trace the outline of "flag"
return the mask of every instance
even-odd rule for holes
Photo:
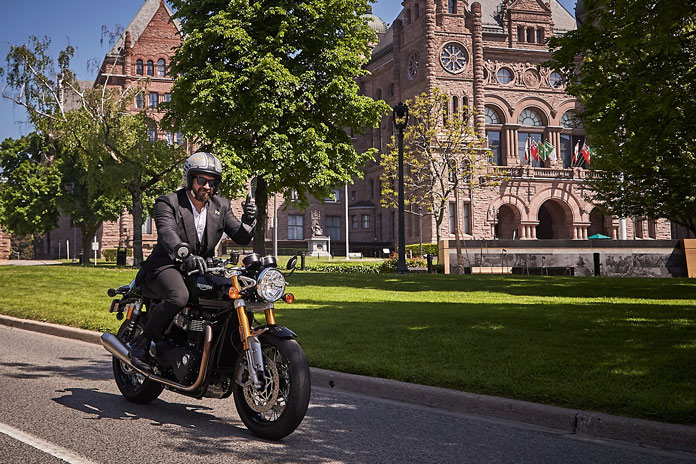
[[[547,141],[546,142],[539,144],[539,156],[542,160],[546,161],[550,156],[553,150],[553,146]]]
[[[590,164],[590,149],[586,143],[584,143],[581,152],[582,154],[587,163]]]
[[[578,141],[575,147],[574,152],[574,163],[577,163],[578,161],[578,157],[580,150],[580,142]]]
[[[532,139],[530,149],[531,156],[534,158],[535,161],[539,161],[539,155],[538,157],[539,151],[539,147],[536,141]]]
[[[555,146],[547,142],[549,147],[550,147],[549,158],[555,161],[557,160],[557,155]]]
[[[530,141],[528,137],[525,144],[524,155],[525,162],[529,160],[530,146]]]

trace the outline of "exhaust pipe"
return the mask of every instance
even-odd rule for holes
[[[115,357],[126,364],[131,365],[128,348],[114,335],[110,333],[103,333],[101,337],[101,342],[104,347],[109,352]]]
[[[101,337],[101,342],[105,349],[115,357],[132,368],[139,373],[147,378],[158,382],[170,387],[186,392],[192,392],[199,388],[204,382],[206,371],[207,373],[210,357],[213,334],[212,326],[205,324],[205,337],[202,357],[198,375],[196,380],[192,385],[187,386],[139,369],[132,364],[129,355],[129,350],[116,336],[110,333],[103,333]]]

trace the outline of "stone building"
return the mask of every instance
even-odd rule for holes
[[[454,239],[454,225],[457,220],[465,239],[585,239],[598,233],[614,238],[643,239],[683,238],[687,235],[668,221],[634,217],[626,220],[605,216],[591,203],[591,193],[584,188],[584,181],[590,173],[583,160],[574,158],[574,147],[585,142],[585,132],[576,119],[577,102],[565,92],[565,84],[560,73],[537,66],[551,57],[545,41],[552,36],[568,32],[577,26],[574,17],[556,0],[485,0],[469,3],[462,0],[402,0],[403,9],[391,26],[371,13],[364,16],[377,36],[367,68],[371,73],[358,79],[363,93],[392,106],[438,87],[449,95],[449,110],[453,115],[466,107],[477,111],[471,122],[486,139],[494,158],[486,169],[505,174],[509,180],[494,189],[472,191],[458,209],[452,201],[440,231],[442,239]],[[319,201],[313,198],[304,212],[294,207],[293,199],[278,195],[268,201],[267,250],[275,234],[280,250],[305,251],[316,222],[330,239],[333,254],[345,254],[346,229],[349,233],[350,251],[379,256],[385,248],[395,250],[398,235],[396,210],[381,206],[379,155],[363,169],[364,176],[348,186],[337,186],[332,197]],[[95,82],[123,88],[148,81],[148,85],[133,103],[133,111],[147,110],[149,116],[159,121],[158,103],[167,101],[173,81],[166,71],[173,51],[181,42],[180,27],[163,0],[147,0],[107,55]],[[105,223],[96,236],[101,248],[132,247],[132,218],[125,211],[117,222]],[[406,215],[405,227],[406,243],[434,242],[436,237],[433,216]],[[388,114],[377,128],[353,139],[358,151],[374,147],[383,152],[395,130]],[[527,140],[547,141],[555,147],[558,157],[541,162],[525,161],[524,150]],[[60,229],[52,232],[51,248],[46,255],[58,257],[58,248],[76,235],[68,218],[62,218]],[[157,240],[153,222],[148,218],[143,226],[144,251],[146,255]],[[173,143],[187,143],[180,135],[152,130],[152,137],[168,139]],[[76,243],[78,253],[81,247],[78,230]]]
[[[600,233],[614,239],[659,239],[684,238],[684,231],[667,221],[648,218],[621,219],[604,215],[591,201],[592,195],[585,187],[585,179],[592,174],[582,156],[575,158],[575,147],[585,144],[585,132],[576,117],[578,103],[565,92],[565,83],[560,73],[538,66],[551,57],[545,40],[576,28],[575,18],[556,0],[485,0],[470,3],[460,0],[402,0],[403,10],[390,27],[374,15],[365,16],[379,37],[367,66],[370,74],[359,79],[363,94],[385,101],[391,106],[438,87],[449,95],[449,114],[461,112],[466,107],[477,112],[470,121],[485,138],[494,156],[486,169],[491,173],[502,173],[509,179],[494,189],[472,191],[457,209],[453,200],[441,228],[442,239],[453,239],[456,220],[465,239],[559,239],[582,240]],[[338,187],[338,201],[322,203],[314,200],[304,213],[291,207],[279,215],[279,231],[294,239],[307,239],[310,235],[308,220],[311,211],[323,213],[325,229],[335,232],[334,242],[345,240],[345,201],[348,205],[350,249],[375,254],[385,247],[395,250],[397,234],[397,211],[380,206],[379,157],[364,168],[364,177],[348,187],[348,198],[344,198],[344,188]],[[435,242],[435,219],[406,214],[405,233],[407,243]],[[377,128],[354,140],[359,152],[374,146],[383,152],[394,132],[390,114]],[[525,160],[525,145],[529,141],[550,142],[558,156],[542,161]]]

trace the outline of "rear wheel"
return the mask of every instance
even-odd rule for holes
[[[255,435],[266,439],[279,440],[293,432],[303,420],[308,407],[311,387],[309,367],[305,356],[297,341],[290,339],[280,339],[270,336],[261,336],[261,342],[265,369],[262,389],[257,389],[250,385],[245,387],[235,384],[234,389],[235,404],[240,417],[249,430]],[[239,358],[236,368],[244,370],[241,379],[246,382],[249,377],[243,357]]]
[[[114,375],[118,388],[126,399],[132,402],[143,404],[148,403],[154,400],[160,395],[163,390],[164,386],[157,382],[148,379],[127,364],[114,357],[112,362]],[[123,338],[127,325],[130,322],[126,320],[119,329],[117,336],[123,343],[130,343],[143,329],[143,325],[139,323],[136,327],[132,336],[127,339]]]

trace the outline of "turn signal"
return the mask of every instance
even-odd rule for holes
[[[290,304],[294,303],[294,295],[291,293],[286,293],[288,294],[283,295],[283,299],[286,303]]]
[[[234,287],[230,287],[228,291],[228,294],[229,298],[235,300],[239,298],[240,297],[239,290]]]

